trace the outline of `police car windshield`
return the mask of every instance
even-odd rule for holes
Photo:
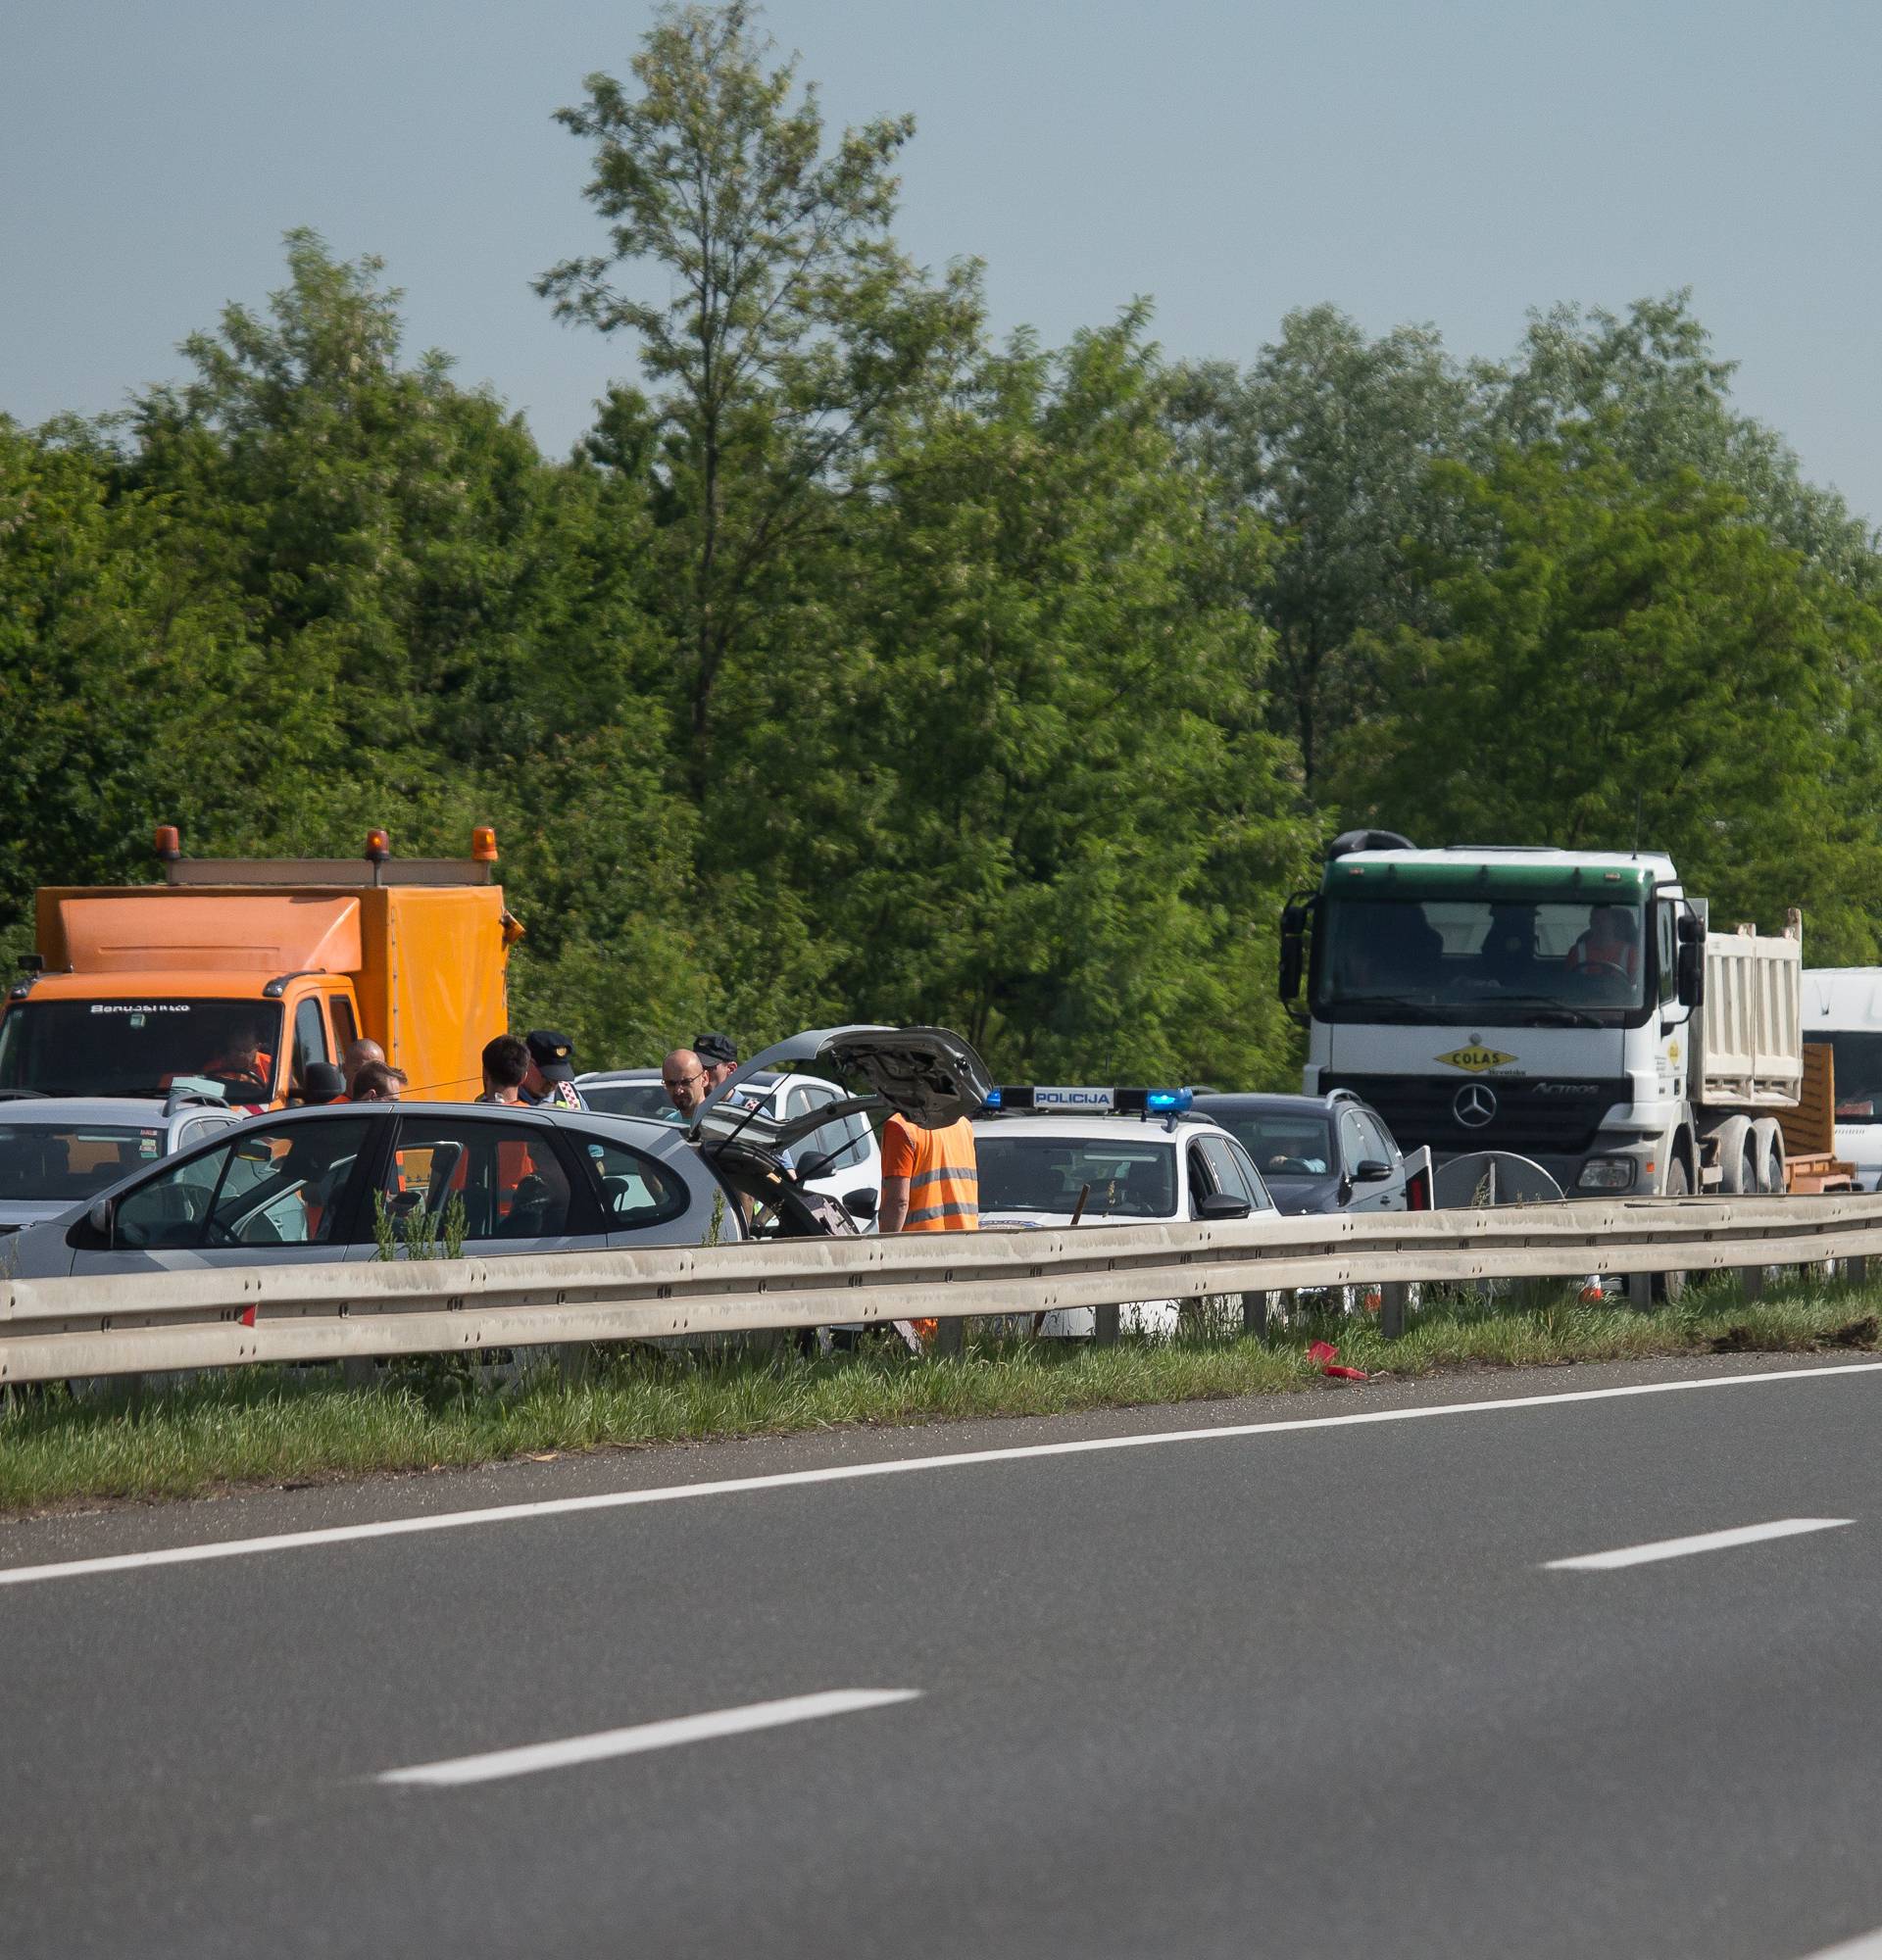
[[[282,1025],[279,1005],[232,1000],[27,1001],[15,1003],[0,1023],[0,1089],[31,1090],[47,1096],[161,1096],[179,1079],[207,1080],[235,1103],[271,1101]]]
[[[975,1137],[981,1221],[988,1222],[1002,1210],[1069,1214],[1077,1207],[1081,1188],[1090,1187],[1082,1215],[1087,1218],[1112,1217],[1160,1218],[1173,1216],[1176,1208],[1175,1152],[1171,1144],[1132,1135],[1118,1139],[1002,1136],[982,1132]]]
[[[1644,1017],[1656,965],[1645,907],[1639,902],[1590,903],[1514,895],[1396,897],[1340,893],[1324,901],[1315,932],[1313,1010],[1322,1020],[1455,1025],[1630,1025]]]
[[[81,1202],[162,1154],[161,1129],[57,1123],[9,1122],[0,1125],[0,1201]]]

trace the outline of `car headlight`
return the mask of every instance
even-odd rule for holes
[[[1631,1188],[1636,1179],[1636,1166],[1633,1158],[1622,1156],[1604,1156],[1590,1159],[1581,1168],[1576,1188],[1586,1190],[1622,1190]]]

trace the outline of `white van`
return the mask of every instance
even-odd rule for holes
[[[1829,1040],[1835,1054],[1835,1148],[1839,1157],[1855,1165],[1857,1189],[1868,1192],[1882,1187],[1882,967],[1806,969],[1802,977],[1803,1031],[1806,1042]]]

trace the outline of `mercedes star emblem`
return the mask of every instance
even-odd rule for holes
[[[1453,1111],[1460,1124],[1471,1128],[1481,1128],[1493,1121],[1498,1105],[1495,1093],[1482,1083],[1472,1082],[1463,1086],[1454,1099]]]

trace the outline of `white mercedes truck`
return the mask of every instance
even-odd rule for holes
[[[1688,896],[1669,857],[1502,847],[1414,848],[1394,833],[1359,832],[1335,841],[1318,892],[1297,894],[1281,919],[1281,998],[1309,1024],[1305,1092],[1352,1089],[1379,1111],[1403,1146],[1428,1145],[1439,1162],[1480,1152],[1513,1152],[1540,1165],[1569,1197],[1848,1190],[1847,1167],[1833,1162],[1825,1092],[1821,1141],[1814,1140],[1801,1018],[1802,930],[1796,910],[1776,936],[1746,926],[1710,931],[1706,901]]]

